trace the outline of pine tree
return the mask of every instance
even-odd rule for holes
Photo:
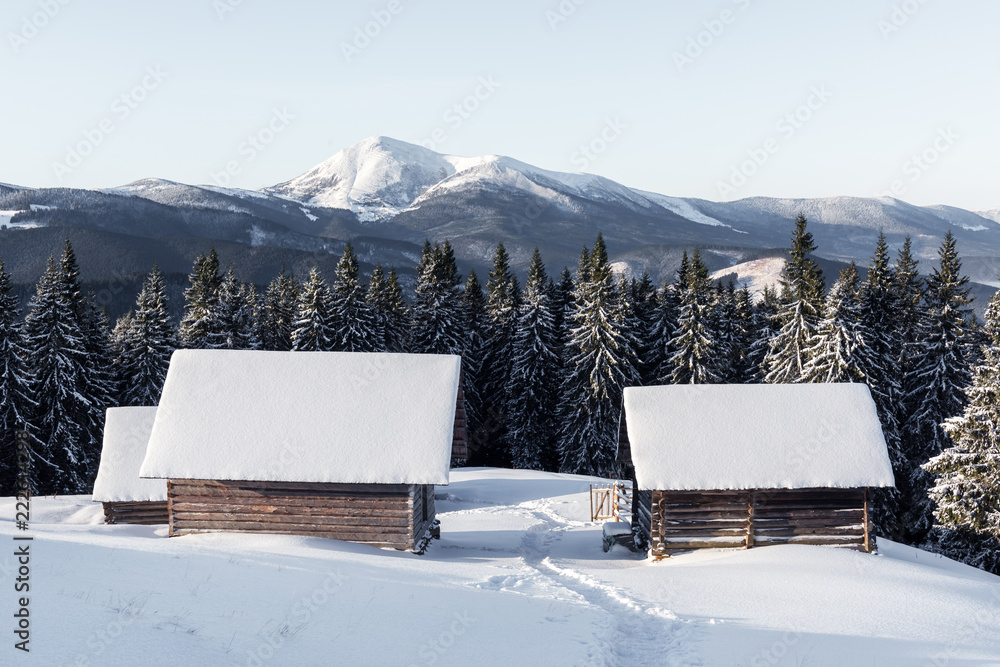
[[[17,447],[20,440],[29,450],[29,459],[40,443],[35,439],[35,430],[29,420],[39,406],[31,394],[32,378],[29,370],[23,362],[27,355],[22,338],[20,325],[18,321],[18,300],[11,292],[10,275],[6,272],[2,261],[0,261],[0,496],[14,496],[17,491],[18,465]]]
[[[266,292],[262,309],[262,349],[277,351],[288,351],[292,349],[292,333],[297,314],[299,287],[293,275],[285,273],[284,266],[281,271],[272,281]]]
[[[1000,575],[1000,291],[991,300],[987,311],[986,330],[990,341],[983,347],[981,363],[974,368],[972,383],[966,390],[968,401],[962,414],[948,419],[942,426],[950,439],[950,446],[923,466],[924,470],[937,476],[928,493],[934,505],[935,526],[930,538],[934,548],[950,557]]]
[[[509,383],[508,378],[512,361],[512,344],[516,325],[519,296],[517,286],[509,265],[509,257],[502,243],[498,243],[486,288],[486,344],[482,361],[480,390],[484,404],[492,407],[491,428],[484,446],[482,463],[488,465],[501,466],[510,463],[510,454],[507,447],[507,411]]]
[[[720,382],[719,359],[716,355],[719,344],[713,329],[714,296],[707,269],[701,259],[699,252],[696,248],[683,280],[686,288],[682,295],[677,328],[670,345],[676,351],[671,359],[671,376],[660,378],[660,384],[703,384]]]
[[[636,340],[635,352],[638,359],[637,369],[641,384],[655,384],[656,372],[659,360],[657,354],[659,347],[656,331],[660,314],[660,306],[657,290],[648,273],[644,271],[639,280],[633,279],[629,287],[634,310],[635,321],[633,327],[633,334]]]
[[[486,345],[486,300],[475,270],[471,270],[462,293],[462,324],[465,334],[465,343],[462,355],[463,381],[468,440],[470,451],[469,461],[475,464],[484,453],[489,439],[489,431],[492,425],[492,415],[483,400],[481,388],[483,357]]]
[[[88,351],[75,258],[68,243],[59,266],[51,257],[31,302],[24,326],[27,362],[33,373],[32,393],[39,405],[34,418],[38,433],[39,446],[35,456],[38,490],[43,493],[81,493],[86,491],[94,462],[91,457],[89,432],[91,404],[86,396]]]
[[[677,328],[680,305],[680,297],[675,285],[664,282],[656,296],[656,300],[647,337],[647,362],[644,367],[647,374],[643,379],[643,385],[654,385],[672,377],[673,366],[671,361],[676,351],[672,345],[674,335]]]
[[[426,240],[417,269],[417,282],[414,301],[411,311],[410,346],[412,352],[442,354],[461,354],[465,344],[465,337],[462,328],[462,305],[458,287],[460,280],[452,249],[448,242],[432,246]]]
[[[539,252],[536,247],[530,266],[512,343],[513,352],[509,375],[508,440],[512,463],[515,468],[542,470],[555,460],[556,439],[555,402],[560,382],[561,363],[545,269]]]
[[[348,242],[338,263],[332,288],[332,321],[334,349],[339,351],[362,352],[374,351],[379,345],[377,340],[378,326],[375,313],[366,301],[364,288],[359,277],[359,262],[350,243]]]
[[[931,482],[930,476],[919,464],[939,455],[949,443],[941,425],[950,418],[960,414],[966,403],[965,389],[970,383],[969,361],[971,333],[967,324],[969,297],[968,278],[961,275],[961,264],[953,235],[948,232],[939,251],[940,263],[928,279],[925,295],[926,309],[919,324],[917,346],[907,384],[912,388],[906,403],[914,408],[907,421],[904,444],[907,458],[914,466],[912,475],[903,488],[909,493],[907,525],[909,542],[920,543],[932,526],[932,507],[927,495]]]
[[[753,382],[757,375],[757,368],[753,362],[751,354],[752,345],[755,339],[753,299],[748,286],[744,285],[736,291],[733,298],[735,303],[734,314],[735,321],[734,328],[734,341],[731,352],[730,363],[732,370],[730,374],[730,382],[742,384]]]
[[[220,342],[219,347],[226,349],[245,350],[259,349],[261,344],[256,326],[256,294],[251,285],[245,285],[236,279],[233,267],[231,264],[219,287],[216,316]]]
[[[908,397],[916,395],[918,387],[911,386],[910,382],[913,378],[913,360],[919,351],[917,347],[918,330],[923,310],[923,281],[918,272],[918,262],[913,258],[911,250],[911,241],[908,236],[898,253],[895,268],[894,292],[897,309],[897,336],[899,341],[898,358],[897,362],[901,379],[901,393],[899,415],[902,423],[915,407],[907,403]]]
[[[767,361],[772,341],[780,329],[780,322],[779,315],[780,305],[779,298],[775,290],[769,285],[765,285],[762,291],[761,299],[754,305],[750,328],[750,343],[748,359],[749,383],[759,383],[764,381],[767,370]]]
[[[802,377],[805,366],[809,360],[807,349],[818,324],[821,313],[824,288],[822,273],[817,264],[807,256],[816,250],[811,233],[806,231],[807,221],[801,213],[796,219],[789,257],[781,272],[782,304],[779,311],[780,329],[772,339],[765,363],[767,370],[765,381],[769,383],[797,383]]]
[[[861,370],[876,406],[896,479],[900,480],[909,475],[909,468],[902,446],[900,420],[900,404],[902,400],[902,385],[900,380],[899,353],[902,343],[899,333],[898,314],[899,307],[896,276],[890,265],[888,248],[884,234],[880,233],[859,297],[861,332],[863,345],[859,353]],[[881,489],[876,491],[873,506],[873,520],[879,533],[898,539],[902,537],[903,532],[899,493],[896,489]]]
[[[121,401],[123,405],[138,406],[152,406],[158,404],[170,359],[177,343],[170,320],[164,282],[158,268],[156,264],[145,281],[136,302],[135,312],[124,321],[120,320],[113,336],[114,346],[123,358],[124,382]]]
[[[637,382],[635,359],[624,358],[625,347],[619,326],[612,317],[618,296],[616,292],[603,238],[599,235],[593,251],[589,253],[584,247],[577,276],[567,374],[560,394],[564,412],[560,434],[561,470],[569,473],[611,476],[617,470],[616,457],[623,388]]]
[[[179,339],[183,347],[199,349],[218,349],[226,347],[226,338],[219,312],[219,293],[221,285],[218,257],[213,247],[207,257],[203,254],[196,259],[192,272],[189,277],[190,287],[184,291],[185,307],[179,330]]]
[[[804,368],[802,381],[823,383],[838,382],[864,382],[865,376],[860,367],[859,353],[864,344],[858,299],[859,279],[854,263],[843,270],[827,296],[824,307],[824,315],[817,328],[817,332],[810,341],[807,353],[809,360]]]
[[[331,316],[330,294],[329,287],[315,266],[310,272],[308,278],[301,288],[296,319],[294,323],[292,336],[293,350],[300,351],[332,351],[333,342],[332,340],[333,332],[330,324]]]

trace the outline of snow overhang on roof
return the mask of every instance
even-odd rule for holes
[[[156,479],[142,479],[139,473],[145,454],[157,411],[157,407],[122,407],[107,409],[100,465],[93,489],[93,500],[100,502],[120,502],[167,501],[167,490],[165,481]]]
[[[866,384],[837,384],[741,385],[674,385],[625,388],[624,409],[638,487],[656,490],[723,490],[728,489],[892,487],[894,479],[878,415]]]
[[[325,352],[282,352],[215,350],[178,350],[172,357],[141,475],[160,478],[375,484],[447,484],[450,462],[461,359],[455,355]]]

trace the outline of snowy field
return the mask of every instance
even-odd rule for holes
[[[882,540],[879,556],[805,545],[690,554],[653,564],[617,547],[604,554],[598,524],[589,523],[588,477],[489,469],[453,470],[451,486],[436,489],[443,536],[422,556],[315,538],[214,534],[165,539],[166,527],[103,526],[100,505],[85,497],[33,498],[31,531],[31,656],[13,650],[13,540],[5,534],[0,615],[6,620],[0,664],[75,665],[521,665],[1000,665],[1000,579],[954,562]],[[14,502],[2,498],[0,533],[13,534]]]

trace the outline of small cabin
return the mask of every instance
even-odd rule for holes
[[[806,544],[845,547],[871,552],[875,545],[870,509],[871,489],[894,486],[893,473],[876,409],[866,384],[831,384],[745,385],[674,385],[625,388],[624,395],[625,431],[619,449],[620,462],[633,473],[633,514],[637,536],[646,540],[654,559],[698,548],[745,548],[781,544]]]
[[[167,485],[163,480],[142,479],[139,474],[157,411],[157,407],[122,407],[107,409],[100,465],[93,489],[93,501],[102,502],[106,524],[168,524],[167,495]]]
[[[382,353],[178,350],[172,356],[141,472],[144,477],[167,479],[170,536],[216,531],[277,533],[324,537],[398,549],[420,550],[436,529],[434,487],[447,484],[451,462],[465,459],[465,439],[460,400],[460,356]]]

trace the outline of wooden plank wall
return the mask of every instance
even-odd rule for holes
[[[317,536],[400,549],[413,549],[417,530],[422,534],[422,494],[418,485],[334,484],[322,483],[188,480],[168,481],[168,496],[171,536],[202,532],[223,531],[257,532]],[[429,495],[433,503],[433,490]]]
[[[700,548],[731,548],[793,543],[847,547],[865,551],[874,550],[874,542],[865,489],[766,489],[747,491],[652,491],[651,548],[654,557],[664,557],[676,552]]]
[[[168,523],[168,501],[139,501],[135,502],[102,502],[106,524],[118,524],[122,523],[152,525]]]

